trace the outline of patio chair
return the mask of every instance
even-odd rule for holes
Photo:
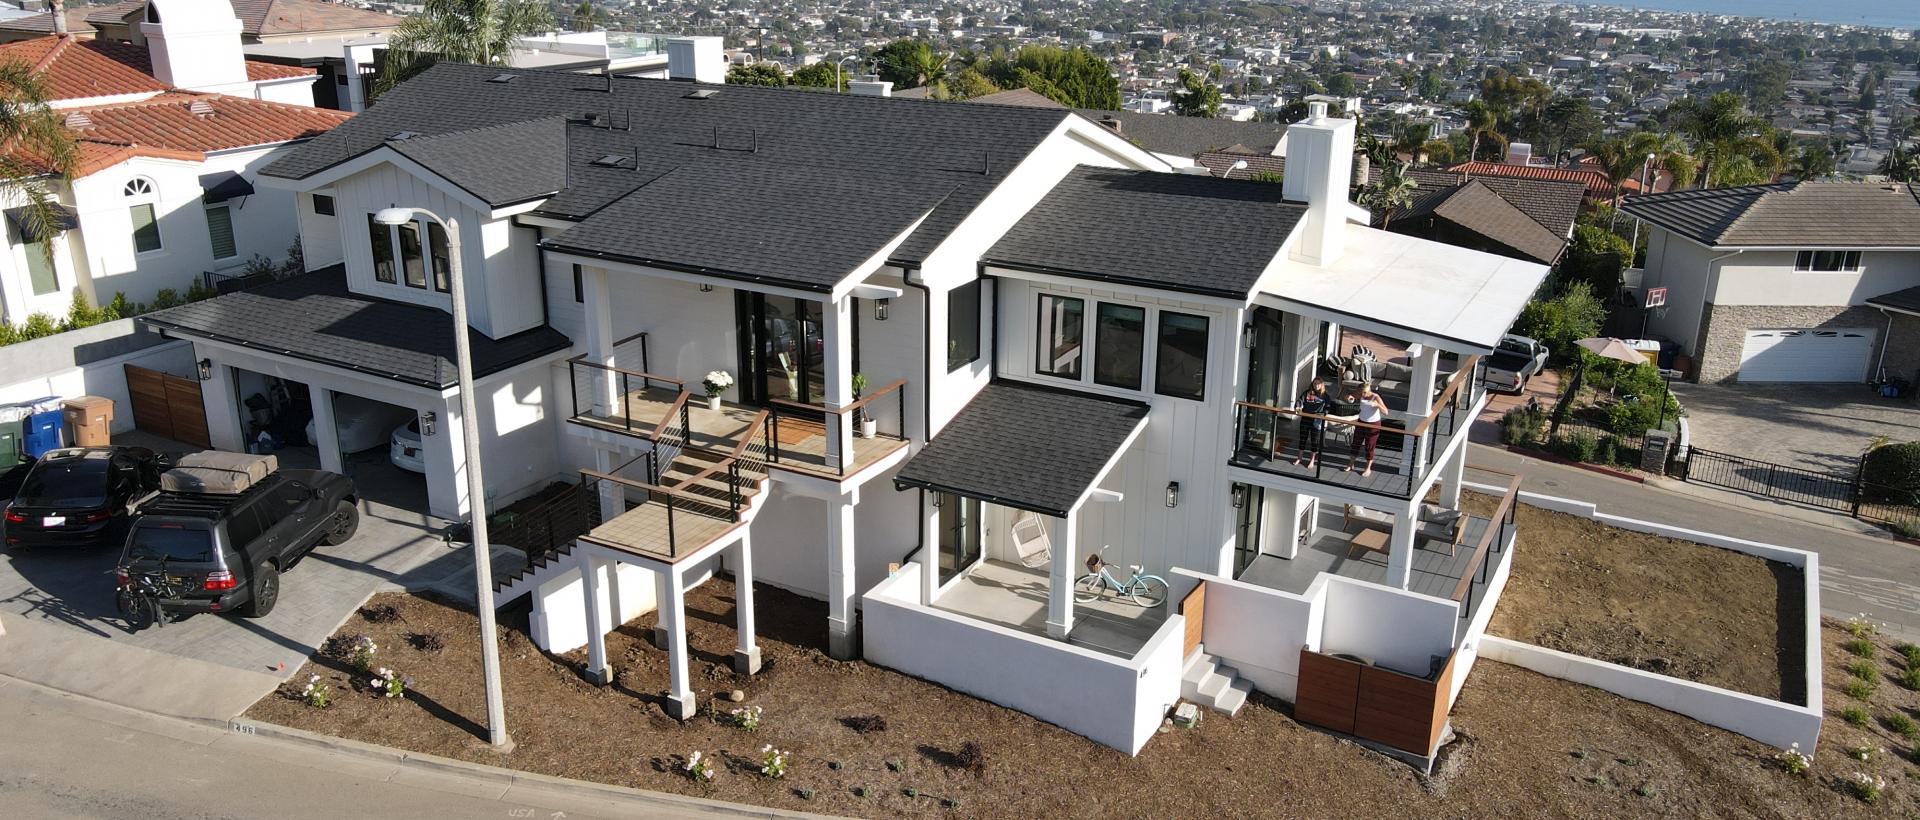
[[[1453,556],[1466,530],[1467,516],[1460,510],[1450,510],[1437,505],[1422,503],[1418,512],[1417,539],[1442,546],[1449,557]]]
[[[1051,557],[1050,540],[1043,521],[1037,514],[1022,510],[1012,526],[1013,546],[1018,561],[1023,565],[1030,568],[1036,568],[1050,563]]]

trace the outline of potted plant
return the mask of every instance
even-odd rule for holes
[[[863,407],[855,411],[855,419],[859,436],[872,439],[877,433],[877,420],[867,413]],[[868,385],[867,377],[862,373],[854,373],[851,382],[853,401],[858,402],[861,398]]]
[[[708,409],[716,411],[721,409],[722,393],[733,385],[735,381],[731,374],[723,370],[716,370],[708,373],[703,379],[703,383]]]

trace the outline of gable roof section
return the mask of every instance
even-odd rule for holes
[[[53,101],[140,94],[157,94],[171,88],[153,75],[150,56],[146,49],[123,43],[99,40],[79,40],[72,37],[43,37],[0,45],[0,61],[23,61],[46,79]],[[288,79],[316,75],[311,69],[247,61],[246,66],[250,80]]]
[[[1147,419],[1148,407],[1144,403],[1004,380],[989,383],[964,406],[937,436],[901,467],[895,478],[897,487],[915,487],[953,493],[1048,516],[1064,517],[1089,490],[1107,465]]]
[[[1711,247],[1920,247],[1920,186],[1895,183],[1817,182],[1807,181],[1732,188],[1686,190],[1626,198],[1622,210],[1700,243]]]
[[[1452,166],[1448,170],[1478,177],[1502,177],[1578,183],[1584,185],[1590,197],[1611,197],[1615,188],[1604,173],[1588,169],[1574,169],[1542,166],[1520,165],[1486,161],[1473,161]]]
[[[388,141],[385,146],[416,162],[491,205],[501,207],[551,195],[567,187],[567,133],[564,118],[556,116],[439,135]]]
[[[348,292],[343,266],[334,267],[142,316],[137,320],[179,335],[197,337],[337,367],[436,390],[457,384],[452,318],[446,310],[378,299]],[[543,326],[497,340],[469,331],[475,377],[484,376],[551,353],[570,349],[571,341],[559,331]]]
[[[1125,171],[1081,166],[1072,171],[990,249],[982,261],[988,264],[1228,298],[1245,298],[1307,210],[1304,204],[1284,201],[1282,185],[1150,171]]]
[[[91,125],[70,129],[83,146],[81,166],[75,173],[84,176],[119,161],[115,156],[149,155],[200,160],[206,152],[295,141],[321,134],[351,118],[351,113],[214,94],[174,91],[136,102],[67,109],[71,113],[83,113]],[[211,113],[197,115],[190,107],[198,101],[210,106]]]
[[[547,241],[550,249],[749,281],[775,282],[823,293],[884,249],[936,206],[946,192],[940,178],[917,178],[768,162],[745,163],[711,160],[678,167],[661,175],[586,220]],[[888,208],[860,209],[860,219],[845,216],[849,203],[871,202],[876,195],[888,198]]]
[[[1568,240],[1551,232],[1477,179],[1454,189],[1430,210],[1433,215],[1463,227],[1545,264],[1556,262]]]
[[[1118,135],[1150,151],[1184,157],[1195,157],[1205,152],[1225,149],[1237,145],[1251,153],[1270,154],[1287,130],[1287,124],[1267,122],[1246,122],[1175,115],[1089,109],[1074,109],[1082,116],[1111,129],[1110,121],[1119,125]]]
[[[381,102],[342,126],[269,164],[262,174],[299,180],[369,152],[402,130],[430,136],[556,116],[567,116],[567,188],[539,206],[538,215],[581,221],[634,192],[641,183],[679,167],[710,161],[747,165],[762,162],[815,170],[818,176],[869,174],[913,179],[945,195],[928,215],[917,198],[870,190],[833,204],[837,213],[858,205],[858,214],[886,225],[926,218],[894,252],[893,262],[917,265],[1028,153],[1066,121],[1067,111],[1013,106],[976,106],[794,90],[625,78],[606,79],[563,71],[508,69],[441,63],[383,96]],[[604,154],[640,155],[642,167],[594,167],[590,161]],[[734,204],[710,196],[700,207],[714,211],[747,209],[764,190]],[[652,231],[644,220],[625,226],[628,231]],[[598,115],[599,124],[588,124],[581,114]],[[502,73],[513,77],[508,82],[489,82]],[[509,173],[499,161],[491,173]]]
[[[1914,315],[1920,315],[1920,286],[1915,286],[1892,292],[1872,297],[1866,300],[1868,304]]]

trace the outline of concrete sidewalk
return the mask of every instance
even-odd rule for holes
[[[1840,515],[1664,479],[1641,484],[1514,453],[1503,448],[1475,445],[1467,460],[1470,465],[1524,475],[1524,490],[1596,503],[1603,512],[1816,552],[1821,558],[1822,612],[1840,618],[1866,613],[1901,638],[1920,641],[1920,548],[1896,541],[1871,525]]]

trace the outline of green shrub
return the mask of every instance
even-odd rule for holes
[[[1908,643],[1901,643],[1895,646],[1895,651],[1901,655],[1904,665],[1909,668],[1920,666],[1920,645]]]
[[[177,291],[171,288],[162,288],[156,293],[152,302],[148,307],[150,311],[157,311],[177,306],[183,304]]]
[[[1861,680],[1876,681],[1879,676],[1878,668],[1872,661],[1862,660],[1857,660],[1846,664],[1845,669],[1850,675]]]
[[[1619,460],[1618,448],[1620,441],[1617,437],[1609,435],[1597,439],[1596,443],[1594,463],[1604,465],[1613,465]]]
[[[1887,729],[1906,738],[1913,738],[1916,734],[1920,734],[1920,725],[1916,724],[1914,720],[1902,713],[1893,713],[1882,720]]]
[[[1905,668],[1897,678],[1900,685],[1909,690],[1920,691],[1920,666],[1909,665]]]
[[[1851,705],[1841,709],[1838,714],[1842,720],[1850,725],[1863,728],[1867,726],[1869,721],[1868,713],[1863,708]]]
[[[1861,468],[1862,493],[1865,500],[1877,502],[1900,503],[1912,503],[1920,493],[1920,441],[1883,444],[1872,447],[1863,458]]]
[[[1848,696],[1857,700],[1868,700],[1876,687],[1875,683],[1855,678],[1846,681],[1841,690]]]
[[[1579,348],[1573,343],[1579,339],[1597,336],[1606,315],[1606,308],[1589,283],[1577,281],[1570,284],[1556,296],[1530,301],[1523,309],[1513,328],[1513,333],[1533,338],[1547,345],[1555,362],[1568,362]]]
[[[1528,405],[1511,409],[1501,418],[1501,433],[1503,443],[1510,445],[1526,445],[1535,442],[1544,428],[1547,420],[1545,410]]]
[[[1857,657],[1870,659],[1875,655],[1873,644],[1867,637],[1855,637],[1840,644],[1844,650]]]
[[[1599,445],[1595,437],[1586,433],[1577,432],[1556,436],[1549,444],[1549,451],[1566,459],[1584,463],[1593,463],[1597,457]]]

